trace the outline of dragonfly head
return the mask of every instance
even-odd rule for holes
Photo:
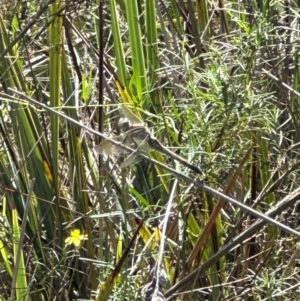
[[[129,128],[131,124],[128,118],[120,118],[118,122],[118,126],[119,130],[123,133],[129,130]]]

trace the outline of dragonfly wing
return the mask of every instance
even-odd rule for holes
[[[121,165],[121,168],[126,168],[124,167],[132,166],[136,163],[140,161],[142,158],[140,157],[138,152],[135,151],[131,153],[124,161]]]
[[[141,152],[143,154],[147,154],[149,150],[149,146],[147,142],[148,140],[146,137],[145,139],[140,141],[141,142],[133,152],[127,157],[123,163],[122,162],[121,168],[124,168],[128,166],[131,166],[143,159],[144,158],[140,156]],[[131,139],[135,140],[134,138]]]
[[[124,117],[128,118],[133,125],[143,125],[143,121],[136,115],[124,104],[122,104],[120,108],[121,114],[125,116]]]
[[[100,144],[95,147],[95,151],[99,154],[102,155],[113,156],[111,155],[118,156],[128,152],[125,149],[118,145],[113,143],[108,140],[103,140]],[[118,143],[122,143],[125,140],[126,136],[127,135],[122,134],[112,139]]]
[[[114,138],[113,140],[120,144],[115,144],[108,140],[103,140],[97,147],[96,145],[95,151],[100,154],[109,156],[113,155],[115,156],[119,156],[130,153],[129,151],[123,148],[121,145],[122,144],[134,150],[130,154],[125,160],[121,166],[121,169],[134,164],[142,159],[141,154],[146,154],[150,149],[148,142],[149,138],[149,134],[147,130],[143,127],[136,127],[132,127],[132,128],[126,132]]]

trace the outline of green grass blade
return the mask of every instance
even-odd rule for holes
[[[127,70],[124,53],[124,47],[123,45],[119,27],[120,25],[120,21],[118,17],[118,13],[116,7],[116,2],[115,0],[111,0],[109,1],[110,7],[111,18],[114,46],[114,50],[116,59],[116,63],[118,79],[119,79],[123,86],[128,87],[129,80],[129,76]]]
[[[130,42],[131,56],[133,71],[132,79],[130,84],[134,84],[136,91],[136,95],[139,100],[144,100],[144,93],[148,91],[147,79],[146,75],[145,62],[145,56],[144,49],[142,44],[141,33],[140,13],[138,10],[138,6],[136,1],[128,1],[126,4],[126,10],[128,25],[129,34]]]

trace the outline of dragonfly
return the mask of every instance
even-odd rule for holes
[[[120,118],[118,124],[121,134],[113,138],[113,140],[118,143],[115,144],[108,140],[103,140],[95,149],[98,154],[107,156],[116,155],[114,156],[129,155],[121,165],[122,168],[132,165],[142,159],[140,154],[147,154],[152,149],[162,153],[177,161],[198,174],[203,174],[200,168],[192,164],[183,158],[168,149],[156,138],[152,134],[148,127],[143,123],[141,119],[128,109],[126,106],[122,105],[120,109],[121,112],[124,117]],[[120,145],[122,144],[134,150],[131,153]]]

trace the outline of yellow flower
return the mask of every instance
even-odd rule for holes
[[[67,238],[65,240],[66,245],[74,244],[77,247],[79,247],[82,240],[87,240],[88,238],[88,236],[86,235],[80,234],[80,230],[78,229],[74,229],[73,231],[72,229],[70,236]]]

